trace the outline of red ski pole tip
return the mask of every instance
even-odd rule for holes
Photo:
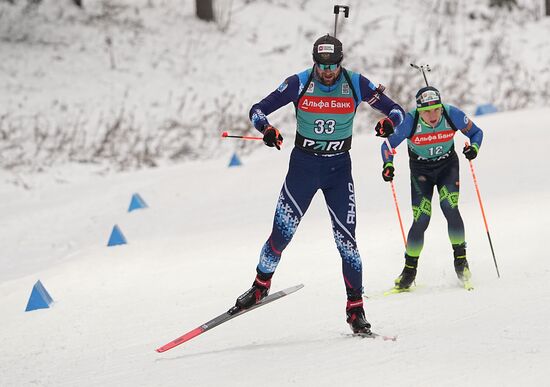
[[[223,131],[225,132],[222,132],[222,137],[227,137],[228,136],[228,132],[227,131]]]

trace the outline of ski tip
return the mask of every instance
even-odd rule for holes
[[[382,339],[385,341],[397,341],[397,336],[382,336]]]
[[[472,280],[463,280],[465,281],[461,281],[461,284],[464,289],[468,291],[470,291],[474,290],[474,287],[472,282],[470,281]]]
[[[304,287],[304,285],[303,284],[300,284],[293,286],[283,290],[283,291],[285,294],[289,294],[297,291]]]
[[[395,294],[410,292],[411,291],[410,287],[409,289],[405,289],[395,288],[395,287],[383,293],[384,296],[387,296]]]

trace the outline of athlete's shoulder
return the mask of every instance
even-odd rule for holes
[[[368,78],[362,74],[358,73],[354,73],[355,76],[358,82],[362,87],[366,87],[372,91],[377,91],[377,86]]]
[[[301,84],[305,84],[310,77],[312,73],[312,68],[308,68],[294,75],[298,79]]]
[[[290,95],[298,94],[299,90],[302,90],[303,86],[307,80],[307,70],[300,73],[294,74],[288,77],[278,86],[276,91],[281,94]],[[304,78],[305,76],[305,80],[301,80]]]
[[[344,70],[350,78],[357,78],[357,80],[360,76],[361,78],[361,74],[352,70],[345,68],[343,68]]]
[[[405,114],[403,119],[399,125],[395,127],[395,135],[399,136],[401,138],[405,138],[409,137],[412,132],[412,131],[414,124],[415,118],[415,114],[416,110],[411,110]]]
[[[464,112],[456,106],[448,104],[443,104],[444,107],[448,114],[450,119],[457,129],[461,130],[467,127],[472,125],[472,122]]]
[[[455,106],[450,104],[443,104],[443,106],[450,116],[451,114],[458,115],[460,114],[465,115],[465,114],[462,110]]]

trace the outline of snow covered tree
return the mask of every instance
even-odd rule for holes
[[[509,11],[513,8],[518,6],[517,1],[518,0],[490,0],[489,5],[491,7],[501,7],[499,8],[507,7]]]
[[[71,0],[75,5],[81,8],[83,7],[82,0]],[[35,4],[39,4],[43,1],[41,0],[27,0],[27,3],[30,5]],[[11,4],[15,4],[16,2],[16,0],[4,0],[2,1],[7,2]],[[2,0],[0,0],[1,2]]]

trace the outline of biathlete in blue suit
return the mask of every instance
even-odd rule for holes
[[[416,95],[416,109],[407,113],[404,120],[389,138],[389,142],[392,148],[397,147],[402,141],[407,140],[410,167],[411,195],[413,214],[413,223],[408,233],[405,257],[405,266],[401,274],[395,281],[395,290],[408,290],[416,277],[418,261],[424,242],[424,233],[428,226],[432,212],[431,205],[434,185],[439,193],[440,206],[448,224],[448,233],[454,253],[454,265],[458,278],[462,281],[470,280],[471,275],[466,257],[466,249],[464,225],[458,208],[459,190],[459,164],[458,157],[454,149],[454,135],[459,130],[470,139],[470,145],[465,146],[463,152],[468,161],[474,159],[477,155],[483,139],[483,132],[459,109],[450,105],[442,104],[440,94],[436,88],[428,86],[419,90]],[[387,144],[383,142],[382,147],[383,171],[382,176],[385,181],[392,181],[394,176],[393,155]]]
[[[317,191],[322,189],[332,223],[333,233],[342,261],[342,269],[347,295],[347,321],[355,333],[370,333],[370,325],[365,316],[362,298],[362,264],[355,237],[356,219],[356,203],[349,151],[351,147],[354,117],[359,104],[363,101],[387,116],[376,125],[378,135],[389,135],[404,118],[404,110],[384,94],[382,86],[376,86],[365,77],[342,67],[343,54],[342,43],[334,37],[327,35],[318,39],[313,46],[314,67],[289,77],[274,91],[251,108],[250,118],[255,128],[263,134],[264,144],[279,149],[283,141],[280,131],[269,123],[267,115],[292,102],[296,112],[297,127],[295,144],[291,154],[288,172],[282,187],[276,207],[272,231],[261,250],[256,277],[251,288],[237,299],[236,306],[245,309],[254,305],[268,294],[272,277],[281,258],[281,254],[290,242]]]

